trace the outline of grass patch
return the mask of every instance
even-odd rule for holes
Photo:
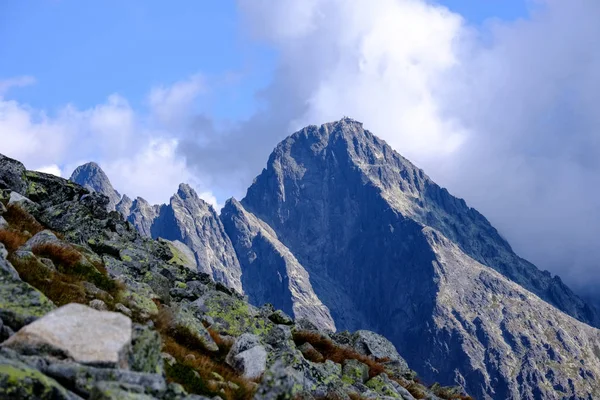
[[[11,230],[0,229],[0,240],[5,246],[8,252],[13,252],[26,243],[29,238],[29,236],[19,232]]]
[[[173,356],[176,360],[176,364],[166,366],[167,380],[181,384],[188,392],[208,396],[220,396],[227,400],[250,400],[254,393],[252,382],[240,376],[224,362],[215,359],[215,355],[209,355],[205,354],[202,344],[184,329],[174,330],[170,328],[170,321],[172,314],[163,307],[155,321],[156,327],[161,335],[163,343],[163,351]],[[226,354],[231,345],[229,341],[215,335],[214,331],[211,335],[219,347],[221,355]],[[232,382],[236,387],[229,387],[224,384],[215,384],[216,379],[214,373],[218,374],[227,382]]]
[[[111,293],[117,293],[120,288],[117,282],[109,277],[105,268],[99,263],[92,264],[78,251],[71,246],[65,243],[54,243],[51,242],[34,245],[31,251],[37,256],[51,259],[61,273],[76,277],[79,281],[89,281],[101,289]]]
[[[10,225],[13,230],[20,232],[27,232],[31,235],[35,235],[37,233],[45,229],[30,213],[19,206],[14,204],[10,204],[6,207],[8,211],[2,215]]]
[[[330,360],[341,364],[344,360],[353,359],[357,360],[365,364],[369,367],[369,377],[372,378],[386,371],[386,367],[382,364],[383,360],[375,360],[367,356],[360,354],[350,347],[340,346],[335,343],[330,339],[323,335],[312,331],[297,331],[293,333],[293,339],[297,346],[299,346],[305,343],[310,343],[326,360]]]

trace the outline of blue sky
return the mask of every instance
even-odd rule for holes
[[[11,97],[34,107],[52,111],[69,102],[81,108],[91,107],[113,93],[120,93],[135,107],[144,107],[144,99],[151,86],[175,82],[197,72],[207,75],[215,87],[212,94],[203,106],[214,116],[225,118],[245,118],[256,109],[255,92],[268,84],[277,56],[276,51],[249,39],[241,27],[235,1],[230,0],[208,1],[180,1],[174,6],[171,2],[134,0],[129,1],[26,0],[0,3],[0,80],[23,75],[34,76],[37,84],[11,92]],[[489,18],[511,20],[528,15],[525,0],[445,0],[440,3],[459,13],[472,24],[481,24]]]

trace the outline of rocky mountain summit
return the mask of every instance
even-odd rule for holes
[[[180,400],[223,399],[467,399],[460,389],[421,384],[391,342],[374,332],[360,330],[353,333],[322,330],[306,319],[295,320],[269,304],[258,307],[249,304],[245,297],[184,261],[186,257],[173,242],[148,238],[140,233],[116,211],[108,211],[109,198],[62,178],[26,170],[19,162],[0,155],[0,399]]]
[[[83,186],[90,190],[103,194],[108,197],[109,202],[107,207],[108,211],[114,211],[121,198],[119,192],[114,189],[107,176],[97,163],[93,162],[89,162],[76,168],[69,179]]]
[[[267,167],[256,179],[241,202],[229,201],[221,216],[240,260],[244,290],[253,298],[271,302],[277,307],[288,310],[300,302],[291,287],[309,288],[330,312],[337,329],[371,329],[388,337],[408,361],[425,379],[459,383],[478,399],[584,399],[600,397],[600,358],[599,331],[590,326],[599,326],[598,312],[579,298],[557,278],[520,258],[481,214],[431,181],[429,177],[354,120],[346,118],[334,123],[307,127],[282,141],[270,156]],[[253,217],[253,225],[268,233],[255,240],[245,225],[233,218],[232,205]],[[303,273],[282,274],[282,257],[275,257],[273,248],[288,251]],[[245,276],[256,276],[259,267],[262,280],[245,280]],[[277,245],[266,246],[265,237],[276,239]]]

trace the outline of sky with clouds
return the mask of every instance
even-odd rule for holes
[[[119,191],[155,202],[166,202],[181,181],[191,183],[205,199],[221,205],[229,196],[243,197],[247,187],[265,165],[269,153],[280,140],[302,126],[335,120],[347,115],[359,120],[441,184],[486,215],[522,256],[555,273],[577,288],[600,283],[600,201],[600,114],[595,110],[600,101],[600,3],[596,0],[352,0],[249,0],[206,2],[127,1],[81,2],[73,0],[2,2],[0,14],[0,152],[19,159],[29,167],[68,177],[75,166],[92,159],[101,165]]]

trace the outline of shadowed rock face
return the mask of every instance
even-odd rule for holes
[[[70,180],[81,185],[90,190],[103,194],[109,198],[108,210],[111,211],[115,210],[117,205],[121,199],[121,196],[112,186],[109,179],[99,165],[93,162],[89,162],[76,168],[72,174]]]
[[[278,240],[276,235],[270,227],[250,213],[245,210],[241,204],[234,199],[229,199],[222,211],[221,217],[226,231],[231,237],[242,268],[242,284],[252,304],[263,304],[269,302],[276,307],[297,318],[305,318],[310,320],[320,329],[335,330],[335,326],[329,310],[315,294],[308,274],[305,269],[288,249]]]
[[[268,226],[282,246],[289,249],[310,277],[309,282],[318,297],[329,309],[338,329],[372,328],[390,338],[413,367],[427,379],[462,383],[477,398],[551,398],[556,390],[567,396],[596,397],[600,370],[593,343],[599,339],[598,331],[582,323],[598,326],[600,321],[597,312],[572,293],[561,281],[517,256],[506,242],[481,214],[431,181],[426,175],[355,121],[345,118],[339,122],[305,128],[280,143],[271,155],[266,169],[258,176],[241,203],[244,209]],[[279,282],[270,291],[248,281],[245,291],[262,293],[261,300],[285,303]],[[249,246],[242,227],[234,224],[227,228],[239,256]],[[263,270],[277,271],[280,260],[265,258],[269,265],[260,265]],[[250,245],[250,252],[264,252],[264,243]],[[584,366],[582,374],[571,369],[573,365]]]

